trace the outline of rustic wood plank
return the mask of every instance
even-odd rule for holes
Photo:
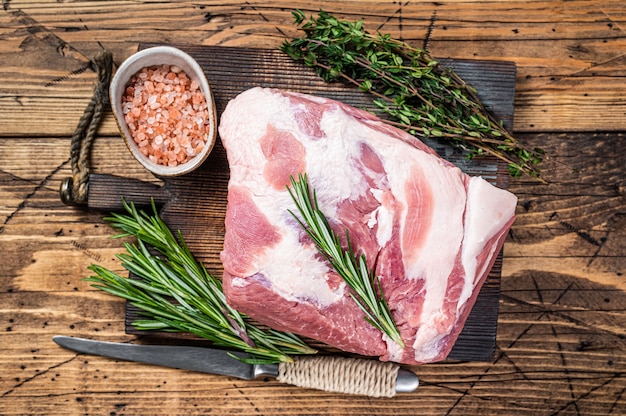
[[[39,123],[46,119],[46,132],[50,135],[68,135],[76,124],[91,94],[95,76],[88,62],[103,47],[112,51],[118,65],[133,52],[139,42],[147,42],[260,47],[275,50],[285,37],[296,35],[290,13],[294,7],[313,12],[321,8],[346,17],[366,19],[366,25],[373,30],[379,29],[419,46],[426,44],[435,56],[514,61],[518,68],[515,131],[578,131],[593,130],[599,125],[614,131],[626,128],[625,106],[621,97],[626,95],[626,86],[620,81],[625,62],[621,52],[625,42],[621,28],[625,19],[622,1],[601,2],[580,0],[568,1],[520,3],[512,1],[468,2],[461,1],[397,4],[392,2],[368,1],[366,13],[358,1],[340,5],[324,1],[291,3],[287,7],[261,1],[199,6],[191,2],[164,3],[120,2],[59,3],[55,2],[9,2],[2,16],[0,54],[3,64],[0,70],[0,135],[6,135],[17,122],[21,125],[20,134],[40,134]],[[103,134],[116,135],[116,128],[111,117],[102,126]]]
[[[559,157],[547,162],[546,167],[551,173],[551,183],[546,187],[536,187],[527,183],[513,182],[511,190],[520,197],[518,216],[507,246],[507,262],[505,268],[507,274],[521,274],[528,267],[527,260],[533,258],[533,270],[541,272],[558,268],[562,274],[574,277],[589,284],[604,284],[619,290],[626,290],[626,283],[623,277],[625,265],[619,254],[624,240],[625,221],[624,208],[626,200],[624,167],[626,163],[624,152],[614,150],[626,148],[626,138],[625,134],[588,133],[590,134],[560,135],[545,134],[528,136],[527,140],[532,144],[542,143],[554,149]],[[563,256],[564,250],[569,255]],[[563,261],[569,257],[570,261]]]

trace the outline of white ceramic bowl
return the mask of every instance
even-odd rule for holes
[[[132,55],[120,65],[111,82],[110,89],[110,102],[120,131],[129,149],[135,158],[146,168],[157,176],[167,177],[181,175],[192,171],[202,164],[210,153],[215,143],[217,128],[217,120],[214,101],[210,86],[202,68],[191,56],[177,48],[166,46],[157,46],[142,50]],[[122,108],[122,99],[128,83],[132,76],[145,67],[164,64],[175,65],[181,68],[190,78],[198,83],[206,98],[209,117],[209,129],[206,140],[206,144],[201,152],[186,162],[173,167],[157,164],[141,153],[138,146],[133,139],[125,120]]]

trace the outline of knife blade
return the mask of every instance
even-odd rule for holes
[[[298,357],[294,363],[266,364],[247,364],[239,359],[250,358],[248,354],[201,347],[162,345],[146,345],[99,341],[60,335],[55,335],[52,340],[60,346],[77,352],[129,361],[234,377],[246,380],[252,380],[261,376],[271,376],[282,382],[304,387],[334,392],[381,397],[393,397],[397,393],[407,393],[415,391],[419,384],[419,378],[412,372],[401,368],[397,364],[366,359],[320,356]],[[236,355],[237,359],[228,354]]]

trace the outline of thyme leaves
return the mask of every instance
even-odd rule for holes
[[[386,34],[371,34],[363,28],[363,19],[355,22],[341,20],[322,10],[317,17],[306,18],[302,11],[297,10],[293,12],[295,23],[304,33],[303,37],[285,41],[280,49],[294,59],[314,68],[315,72],[328,82],[339,81],[352,85],[372,94],[376,108],[391,119],[390,123],[407,131],[417,137],[442,139],[464,150],[468,159],[483,155],[492,155],[506,162],[510,174],[515,178],[525,174],[544,182],[540,175],[540,165],[546,155],[541,148],[530,149],[523,146],[484,106],[473,88],[451,70],[443,66],[425,50],[413,47]]]

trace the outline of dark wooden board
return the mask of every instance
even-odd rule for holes
[[[118,210],[122,196],[141,205],[154,195],[162,207],[160,213],[165,222],[173,229],[180,229],[191,249],[199,260],[204,262],[211,273],[221,277],[222,270],[219,255],[223,242],[228,177],[229,173],[225,152],[219,140],[214,150],[202,167],[189,175],[164,180],[163,188],[117,177],[92,175],[89,190],[89,207],[107,210]],[[314,74],[312,70],[294,62],[278,50],[200,46],[174,45],[184,50],[198,60],[211,83],[219,118],[228,101],[244,90],[256,86],[272,87],[318,95],[339,100],[357,107],[373,110],[370,96],[355,89],[341,84],[327,84]],[[494,352],[497,323],[502,253],[501,252],[480,293],[466,324],[448,359],[467,361],[491,361]],[[513,122],[513,106],[516,70],[514,63],[497,61],[444,60],[444,64],[450,67],[477,89],[485,105],[510,129]],[[444,157],[457,165],[468,174],[482,176],[499,187],[507,188],[508,181],[503,164],[489,157],[467,163],[462,153],[450,146],[433,141],[428,143]],[[131,323],[139,317],[137,310],[128,305],[126,312],[126,332],[146,336],[146,331],[137,331]],[[184,334],[157,334],[169,338],[190,339]],[[140,49],[155,45],[144,44]]]

